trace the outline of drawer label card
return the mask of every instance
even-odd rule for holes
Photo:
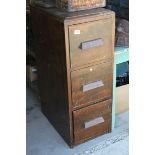
[[[104,122],[104,118],[102,117],[98,117],[90,121],[86,122],[85,123],[85,127],[86,129],[96,125]]]
[[[80,30],[74,30],[74,34],[77,35],[81,34],[80,33]]]
[[[98,80],[100,81],[95,81],[95,82],[84,85],[83,86],[83,92],[85,92],[99,87],[104,86],[103,82],[101,81],[103,80]]]

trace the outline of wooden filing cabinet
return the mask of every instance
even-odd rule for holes
[[[31,6],[31,10],[33,27],[33,31],[38,69],[39,88],[42,105],[42,110],[45,115],[66,142],[72,147],[89,139],[111,131],[112,93],[113,62],[114,48],[115,15],[112,11],[101,8],[69,13],[60,11],[55,8],[46,9],[33,6]]]

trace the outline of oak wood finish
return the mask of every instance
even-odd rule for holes
[[[70,26],[69,27],[70,48],[71,66],[71,67],[75,67],[86,64],[105,59],[111,59],[112,57],[112,45],[111,47],[112,41],[112,18],[106,18],[108,19],[94,21]],[[82,43],[95,40],[96,39],[102,39],[103,43],[103,45],[86,49],[81,49],[80,47]],[[78,29],[80,34],[76,34],[76,31],[78,31]]]
[[[112,97],[112,76],[113,78],[112,69],[112,63],[111,61],[109,62],[103,63],[86,68],[71,72],[72,86],[72,102],[73,106],[77,107],[81,106],[85,106],[102,100],[108,99]],[[92,86],[91,85],[97,81],[102,81],[103,85],[95,86],[98,88],[95,88]],[[90,88],[86,91],[82,90],[85,85],[90,85],[90,86]]]
[[[106,5],[106,0],[55,0],[56,6],[59,8],[70,12],[75,11],[90,9],[100,7],[105,7]]]
[[[95,104],[79,110],[77,110],[73,112],[74,120],[74,134],[75,142],[78,143],[79,143],[105,132],[110,132],[111,130],[111,105],[112,101],[110,100],[106,100],[106,101]],[[92,124],[91,127],[85,128],[85,123],[89,121],[92,121],[97,118],[103,118],[104,121],[101,123]]]
[[[31,7],[31,11],[34,24],[33,25],[33,30],[35,38],[35,44],[36,56],[39,73],[38,77],[39,83],[39,88],[41,100],[42,104],[41,104],[43,112],[48,119],[54,126],[69,145],[71,145],[71,143],[70,138],[71,140],[70,130],[69,111],[67,83],[67,77],[66,58],[64,38],[64,32],[63,23],[61,23],[56,20],[54,20],[52,16],[49,16],[40,10]]]
[[[78,139],[76,135],[78,127],[77,122],[75,126],[75,119],[81,119],[82,111],[86,108],[90,109],[91,115],[84,116],[87,118],[91,118],[98,122],[103,120],[100,118],[94,118],[100,116],[100,111],[97,107],[101,107],[101,111],[107,111],[104,104],[107,103],[111,106],[112,88],[113,59],[114,41],[114,30],[115,16],[113,12],[102,8],[70,13],[64,12],[54,8],[47,9],[34,6],[31,6],[32,21],[35,46],[36,57],[39,75],[38,74],[40,96],[42,104],[42,110],[45,115],[62,137],[68,143],[70,147],[83,142],[87,139],[92,138],[102,133],[110,131],[110,123],[103,126],[97,125],[92,131],[88,128],[85,132],[81,132],[81,136],[78,132],[79,137],[84,136],[84,139]],[[81,52],[78,47],[80,42],[86,42],[100,38],[103,39],[103,45],[87,49]],[[81,32],[79,39],[75,38],[72,33],[76,27],[80,28]],[[94,122],[88,119],[86,123],[86,127],[90,126]],[[110,111],[108,111],[110,113],[105,116],[106,120],[111,120]],[[95,24],[99,28],[95,30]],[[84,93],[81,92],[82,88],[84,88]],[[85,31],[88,27],[90,31]],[[101,30],[101,34],[97,32]],[[102,87],[102,82],[105,84]],[[101,82],[94,83],[94,82],[99,81]],[[93,90],[89,88],[94,87]],[[80,55],[83,52],[83,56]],[[93,33],[91,34],[91,29]],[[90,83],[94,84],[89,85]]]

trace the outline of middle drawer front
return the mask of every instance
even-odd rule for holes
[[[112,99],[101,102],[95,104],[79,110],[73,111],[74,125],[74,139],[75,143],[80,143],[86,140],[101,134],[112,131],[111,130],[111,113]]]
[[[112,70],[113,72],[112,66],[112,62],[107,62],[105,63],[104,63],[96,65],[86,68],[71,72],[72,88],[72,102],[74,107],[85,106],[90,104],[94,102],[97,102],[101,100],[107,99],[112,97]]]

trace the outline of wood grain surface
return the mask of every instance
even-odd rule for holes
[[[70,48],[71,66],[72,67],[77,67],[86,64],[101,60],[106,59],[111,59],[112,57],[112,33],[112,18],[107,18],[109,19],[95,21],[86,23],[79,24],[71,26],[69,26],[69,27]],[[82,43],[95,40],[97,39],[102,39],[103,43],[103,45],[86,49],[81,49],[80,47]],[[76,31],[78,31],[78,29],[80,34],[76,34]]]
[[[72,100],[73,106],[77,107],[81,106],[85,106],[98,101],[108,99],[112,97],[112,75],[113,77],[112,70],[112,63],[110,62],[105,62],[107,63],[103,63],[86,68],[71,72],[72,86]],[[84,92],[83,89],[84,86],[95,82],[97,81],[102,81],[103,85],[96,88],[93,88],[89,90]]]
[[[79,110],[73,112],[74,120],[74,135],[75,143],[83,142],[97,135],[111,131],[111,107],[112,101],[111,99],[103,102],[98,103]],[[104,120],[104,122],[97,124],[89,128],[85,128],[85,123],[99,117],[102,117]]]
[[[101,8],[71,13],[67,13],[54,8],[47,9],[35,6],[31,6],[32,24],[37,62],[40,98],[42,103],[42,110],[45,115],[59,133],[68,144],[71,147],[88,139],[107,132],[111,131],[111,109],[112,87],[113,62],[114,42],[114,12]],[[103,39],[103,45],[82,49],[80,47],[81,43],[89,42],[98,39]],[[80,29],[80,36],[74,36],[73,31]],[[85,122],[87,129],[83,129],[82,123]],[[104,123],[98,123],[103,119],[100,117],[104,117]],[[89,128],[94,122],[98,124]],[[82,44],[86,47],[89,45]],[[101,82],[94,83],[99,80]],[[79,33],[78,30],[74,33]]]

